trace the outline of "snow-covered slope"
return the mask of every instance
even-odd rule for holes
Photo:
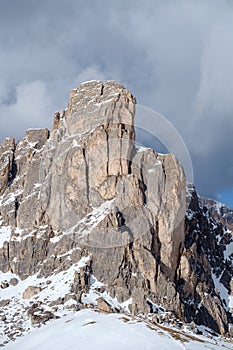
[[[6,349],[19,350],[51,350],[54,346],[58,350],[74,349],[83,350],[119,350],[132,349],[163,350],[174,349],[199,350],[206,349],[216,350],[223,346],[227,349],[232,349],[232,343],[214,334],[211,330],[201,326],[186,325],[180,322],[162,322],[158,323],[154,313],[150,315],[132,317],[127,311],[127,305],[119,304],[116,299],[112,299],[106,292],[101,293],[98,291],[102,284],[93,278],[89,293],[83,295],[83,302],[92,305],[92,309],[85,308],[78,311],[78,306],[72,295],[61,303],[57,301],[63,298],[69,290],[72,280],[74,269],[81,269],[88,261],[89,257],[84,257],[77,264],[66,271],[41,279],[37,275],[31,276],[24,280],[20,280],[18,276],[8,272],[0,275],[2,281],[7,283],[13,279],[18,279],[18,283],[1,290],[1,300],[7,300],[9,303],[1,308],[0,333],[1,343]],[[100,296],[113,306],[125,313],[101,313],[97,307],[96,301]],[[31,285],[41,289],[38,293],[28,299],[23,297],[24,291]],[[41,323],[31,322],[29,311],[35,306],[35,316],[43,318]],[[157,306],[157,314],[169,318],[169,313]],[[47,312],[52,314],[51,320],[44,318]]]
[[[189,350],[200,350],[207,349],[216,350],[223,346],[226,349],[232,349],[232,343],[223,341],[218,338],[212,338],[212,339],[183,332],[161,328],[151,324],[147,321],[143,321],[139,318],[134,318],[119,314],[103,314],[89,310],[82,310],[77,313],[68,315],[59,320],[53,321],[39,329],[33,331],[17,341],[6,346],[5,349],[18,350],[50,350],[54,348],[57,350],[75,349],[82,350],[140,350],[180,350],[184,349]]]

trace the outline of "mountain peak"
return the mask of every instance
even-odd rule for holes
[[[64,300],[72,300],[72,308],[98,307],[114,312],[129,312],[134,315],[152,313],[159,321],[158,310],[170,311],[170,318],[207,325],[217,332],[226,334],[230,317],[228,304],[217,290],[213,278],[219,278],[219,269],[226,267],[228,271],[220,282],[230,295],[230,272],[232,268],[230,255],[225,259],[223,252],[231,242],[221,225],[215,230],[212,220],[201,209],[194,188],[191,194],[193,207],[186,212],[185,177],[182,167],[173,154],[161,155],[150,149],[135,147],[134,113],[136,100],[129,91],[116,82],[90,81],[71,91],[67,109],[60,113],[56,112],[51,133],[46,129],[29,130],[16,146],[11,138],[0,146],[1,187],[0,208],[1,223],[0,230],[0,267],[4,289],[10,288],[12,298],[4,307],[20,304],[23,308],[30,307],[29,318],[36,324],[57,316],[56,308],[64,311],[66,307]],[[17,288],[11,284],[12,277],[17,280]],[[222,242],[218,241],[218,235],[222,237]],[[218,251],[219,259],[214,255]]]

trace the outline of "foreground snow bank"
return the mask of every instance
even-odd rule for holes
[[[157,345],[164,350],[170,350],[172,345],[172,350],[180,350],[180,346],[167,336],[162,337],[156,332],[151,330],[143,323],[137,323],[131,320],[127,322],[123,315],[110,314],[106,315],[88,310],[83,310],[75,314],[67,316],[59,320],[52,322],[46,326],[33,331],[22,339],[18,339],[15,343],[7,345],[5,349],[26,350],[24,349],[39,350],[50,350],[54,348],[57,350],[74,349],[83,350],[102,350],[106,349],[117,350],[133,349],[135,350],[140,349],[155,350]]]
[[[163,330],[157,327],[151,327],[146,322],[123,315],[117,314],[104,314],[86,309],[75,313],[67,315],[40,328],[32,331],[21,339],[19,338],[13,343],[8,344],[4,349],[11,350],[23,350],[27,349],[34,350],[49,350],[53,349],[60,350],[76,349],[81,350],[126,350],[172,350],[182,350],[180,349],[194,350],[209,349],[216,350],[223,344],[218,344],[214,341],[200,339],[189,336],[185,341],[180,341],[178,336],[173,337],[171,333]],[[230,349],[232,345],[224,343],[224,347]]]

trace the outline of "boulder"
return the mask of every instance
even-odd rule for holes
[[[112,311],[111,305],[104,299],[102,298],[98,298],[97,301],[97,306],[99,310],[107,313],[111,313]]]
[[[2,281],[1,284],[1,288],[4,289],[8,288],[9,286],[9,285],[8,281]]]
[[[9,282],[12,286],[16,286],[18,283],[18,279],[16,278],[11,278]]]
[[[10,299],[2,299],[4,300],[0,300],[0,307],[4,307],[10,304]]]
[[[27,287],[23,293],[22,297],[24,298],[22,299],[28,299],[32,297],[41,292],[41,288],[36,286],[30,286],[28,287]]]

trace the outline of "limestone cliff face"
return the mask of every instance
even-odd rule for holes
[[[68,108],[61,113],[55,113],[51,133],[46,129],[28,130],[24,138],[15,146],[14,139],[8,139],[0,146],[0,205],[1,225],[10,229],[11,233],[5,240],[0,250],[0,266],[2,271],[11,271],[23,279],[38,272],[40,276],[47,276],[69,268],[84,256],[90,256],[89,262],[82,272],[75,275],[71,290],[75,295],[77,302],[82,303],[82,294],[91,287],[91,275],[103,283],[107,292],[121,303],[132,298],[131,310],[134,314],[153,311],[155,304],[160,304],[168,310],[173,312],[182,319],[205,324],[222,333],[227,331],[228,317],[223,302],[215,288],[211,275],[211,260],[206,250],[202,250],[202,239],[196,237],[194,226],[186,222],[185,229],[186,193],[186,184],[182,167],[173,155],[160,155],[149,149],[137,148],[135,144],[134,115],[136,101],[130,92],[116,82],[106,82],[95,81],[83,84],[78,88],[71,91]],[[208,222],[203,227],[208,231]],[[203,303],[203,309],[196,306]]]
[[[15,143],[13,138],[7,138],[0,146],[0,157],[1,155],[0,162],[0,195],[3,194],[7,186],[11,174],[13,170],[12,168],[13,166],[13,152],[15,147]]]

